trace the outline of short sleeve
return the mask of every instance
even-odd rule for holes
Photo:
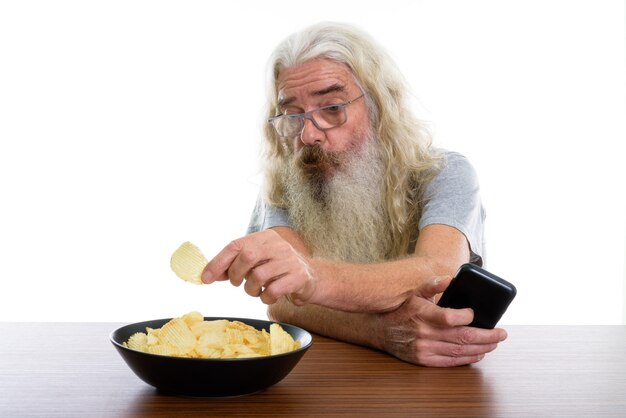
[[[291,223],[289,221],[288,211],[285,209],[270,205],[266,202],[259,193],[247,230],[247,234],[249,234],[267,229],[278,226],[284,226],[291,227]]]
[[[482,265],[485,257],[484,238],[484,229],[485,211],[480,196],[480,189],[476,172],[466,157],[456,152],[444,152],[445,163],[438,175],[433,179],[424,192],[424,204],[418,227],[420,230],[431,224],[445,224],[455,228],[464,234],[470,244],[470,261],[478,265]]]

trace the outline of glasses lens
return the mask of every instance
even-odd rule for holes
[[[314,112],[313,116],[316,121],[318,126],[322,129],[328,129],[339,126],[346,122],[346,111],[344,105],[337,105],[335,106],[328,106],[320,109]]]
[[[299,134],[302,129],[302,118],[298,115],[284,115],[277,118],[273,119],[273,125],[277,133],[282,137],[292,137]]]
[[[323,107],[308,113],[288,115],[283,115],[270,120],[278,135],[284,138],[290,138],[299,135],[302,131],[304,124],[304,119],[308,119],[312,121],[318,129],[325,130],[340,126],[346,122],[347,118],[346,109],[346,104],[340,104]]]

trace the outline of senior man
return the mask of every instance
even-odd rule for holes
[[[507,337],[503,329],[486,330],[468,327],[474,315],[470,309],[457,310],[439,307],[434,303],[460,265],[467,262],[482,264],[484,215],[476,175],[468,160],[458,153],[436,149],[407,104],[408,87],[390,57],[369,35],[349,25],[322,23],[293,34],[277,47],[270,62],[265,155],[265,187],[253,213],[248,235],[230,242],[207,266],[202,275],[204,284],[225,279],[268,304],[268,316],[273,320],[291,323],[326,336],[383,350],[405,361],[426,366],[455,366],[478,362]]]

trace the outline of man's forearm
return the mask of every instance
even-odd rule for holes
[[[381,349],[378,333],[376,315],[372,314],[352,313],[338,311],[317,305],[310,304],[299,307],[282,298],[278,302],[268,307],[268,316],[271,320],[288,323],[307,329],[311,332],[359,345]]]
[[[453,270],[428,257],[412,255],[403,259],[373,264],[353,264],[320,259],[309,259],[310,266],[317,281],[316,292],[308,303],[320,305],[346,312],[380,313],[394,310],[404,302],[422,282],[436,276],[450,275]]]
[[[414,253],[402,259],[369,264],[357,264],[316,258],[311,255],[307,246],[296,232],[287,227],[278,227],[273,229],[296,250],[306,258],[316,283],[316,291],[308,303],[315,304],[346,312],[367,312],[371,313],[391,311],[401,305],[422,282],[436,276],[451,276],[460,265],[469,260],[469,248],[465,236],[451,226],[431,225],[421,231]]]

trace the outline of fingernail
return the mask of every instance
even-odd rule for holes
[[[206,270],[204,270],[201,275],[201,278],[202,282],[206,284],[211,283],[211,274]]]

